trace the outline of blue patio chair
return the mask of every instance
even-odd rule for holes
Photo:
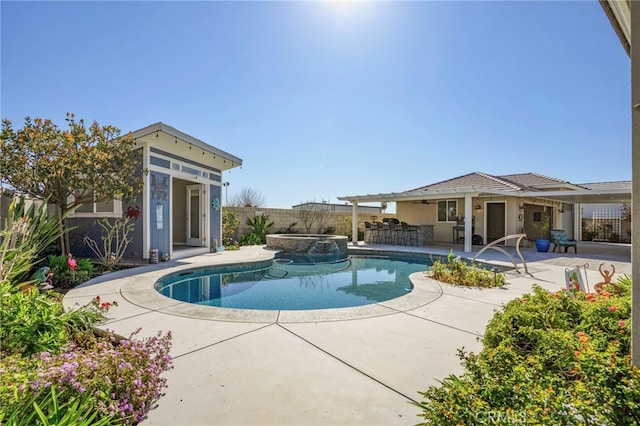
[[[575,240],[569,239],[565,231],[555,229],[557,230],[550,230],[551,240],[553,247],[552,251],[555,251],[557,247],[560,253],[559,247],[564,247],[564,252],[566,253],[569,247],[573,247],[576,254],[577,254],[577,243]]]

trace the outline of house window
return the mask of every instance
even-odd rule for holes
[[[438,213],[437,222],[455,222],[457,215],[457,200],[447,200],[445,201],[438,201]]]
[[[75,213],[70,217],[120,217],[122,214],[122,204],[121,200],[106,200],[108,201],[103,201],[84,204],[76,208]]]

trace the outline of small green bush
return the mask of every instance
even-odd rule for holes
[[[240,245],[244,246],[259,245],[263,244],[259,236],[253,233],[243,234],[240,240]]]
[[[117,416],[109,417],[100,412],[93,405],[94,396],[86,392],[66,401],[61,398],[60,392],[56,392],[56,387],[53,385],[25,398],[24,403],[12,411],[0,410],[0,424],[11,426],[53,425],[58,426],[96,426],[125,424],[128,419]]]
[[[586,424],[627,425],[640,423],[640,370],[630,363],[630,324],[631,306],[630,297],[578,292],[574,298],[564,290],[552,293],[536,286],[531,294],[527,294],[510,302],[491,320],[482,339],[483,349],[479,354],[459,352],[465,371],[461,377],[452,375],[442,381],[440,386],[433,386],[424,392],[419,392],[425,399],[419,404],[425,424],[543,424],[582,425]]]
[[[246,221],[247,226],[251,229],[252,233],[257,237],[259,241],[257,244],[262,244],[266,243],[266,236],[274,225],[274,222],[269,222],[269,216],[262,214],[252,218],[248,217]]]
[[[0,291],[3,295],[0,299],[0,350],[5,353],[26,356],[45,351],[55,353],[60,352],[70,339],[72,329],[85,331],[90,329],[96,324],[106,319],[104,315],[111,303],[100,302],[95,299],[88,304],[69,311],[65,312],[60,301],[46,294],[41,294],[35,289],[25,293],[19,291],[6,282],[0,284]]]
[[[68,264],[68,255],[53,255],[48,257],[48,264],[50,269],[53,274],[53,278],[54,286],[63,289],[69,289],[89,280],[94,276],[94,265],[89,259],[83,258],[76,258],[77,266],[75,271],[71,270]]]
[[[504,274],[499,273],[495,270],[489,270],[473,263],[468,263],[458,258],[454,257],[453,253],[449,253],[446,262],[438,260],[434,260],[432,265],[429,270],[429,275],[434,279],[446,283],[458,285],[489,288],[502,286],[505,282]]]
[[[222,240],[221,242],[225,249],[237,249],[237,242],[233,239],[240,221],[238,218],[237,213],[226,208],[222,208]]]

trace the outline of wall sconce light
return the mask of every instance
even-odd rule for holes
[[[564,213],[565,211],[565,204],[563,201],[560,205],[559,210],[560,213]]]
[[[477,204],[475,208],[477,210],[481,210],[482,208],[483,207],[479,204]]]

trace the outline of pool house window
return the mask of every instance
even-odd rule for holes
[[[437,222],[455,222],[457,215],[457,200],[445,200],[443,201],[438,201],[438,205]]]
[[[80,205],[70,217],[120,217],[122,214],[122,200],[115,200],[97,201]]]

